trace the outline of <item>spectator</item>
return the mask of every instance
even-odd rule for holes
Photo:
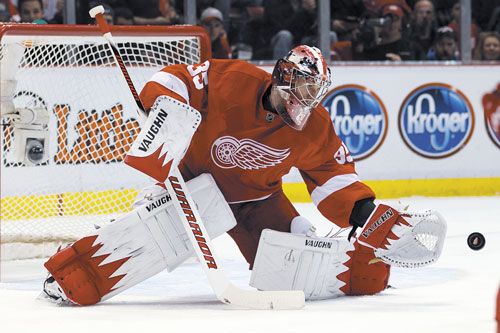
[[[212,58],[221,59],[227,59],[231,58],[231,49],[227,40],[227,36],[226,32],[223,27],[223,20],[222,13],[218,9],[211,7],[207,7],[202,13],[200,18],[201,26],[206,29],[210,37],[212,44]]]
[[[129,8],[125,7],[118,7],[114,10],[115,16],[114,14],[115,24],[118,25],[135,25],[133,13]]]
[[[409,60],[413,59],[409,41],[406,37],[406,25],[409,8],[402,7],[398,4],[390,3],[381,8],[379,16],[384,19],[380,25],[374,28],[375,33],[373,45],[367,45],[363,42],[359,44],[359,38],[354,48],[354,54],[353,56],[355,60],[389,60],[396,61]]]
[[[129,8],[132,12],[134,16],[134,23],[140,25],[162,25],[177,24],[181,21],[175,10],[174,6],[167,6],[174,1],[162,0],[105,0],[112,8],[125,7]],[[81,11],[85,12],[85,7],[88,3],[88,1],[80,0],[81,6]],[[168,14],[170,16],[164,16],[162,11]],[[176,3],[180,2],[184,1],[176,1]]]
[[[458,60],[459,56],[457,36],[454,30],[447,26],[438,29],[437,32],[435,42],[433,46],[429,51],[427,58],[429,60]]]
[[[268,0],[264,0],[262,4],[263,10],[263,17],[260,19],[255,19],[248,22],[240,29],[241,41],[251,46],[253,53],[252,58],[260,60],[267,59],[273,59],[276,55],[288,52],[287,46],[293,38],[290,32],[286,30],[288,21],[294,14],[298,7],[297,1]],[[285,43],[285,45],[280,44]]]
[[[92,1],[94,2],[90,2],[90,8],[94,8],[96,6],[103,6],[104,10],[103,17],[108,25],[114,25],[114,12],[111,6],[107,3],[105,3],[101,1]]]
[[[63,23],[63,12],[65,0],[43,0],[44,6],[44,18],[48,23],[55,24],[59,24]]]
[[[361,16],[366,10],[362,0],[336,0],[331,2],[331,21],[332,19],[331,27],[333,31],[337,34],[339,41],[352,40],[352,32],[358,25]]]
[[[317,11],[317,5],[316,0],[301,0],[298,6],[294,7],[295,11],[288,19],[285,24],[284,29],[280,31],[272,38],[271,42],[273,50],[273,59],[278,59],[283,57],[296,45],[303,44],[313,46],[318,46],[318,34]],[[332,44],[338,41],[337,35],[334,31],[330,31],[330,43]]]
[[[11,20],[11,14],[10,9],[7,2],[6,4],[6,1],[1,0],[3,1],[0,1],[0,22],[10,22]]]
[[[174,21],[178,20],[178,15],[174,7],[170,2],[169,0],[159,0],[159,9],[162,15],[172,21]]]
[[[479,60],[496,61],[500,60],[500,34],[496,32],[484,32],[480,34],[480,39],[477,47],[474,53],[473,60]]]
[[[10,21],[15,22],[20,22],[20,16],[17,7],[17,2],[15,3],[14,4],[13,0],[2,0],[0,1],[4,3],[8,6],[10,14]]]
[[[163,2],[160,4],[160,0],[124,0],[127,7],[131,9],[134,14],[134,22],[139,25],[164,25],[179,24],[179,17],[173,6],[170,6],[168,11],[165,10],[165,3]],[[170,16],[164,16],[160,9],[161,4],[162,9]]]
[[[450,10],[450,12],[452,19],[448,26],[454,30],[457,36],[460,36],[460,21],[461,21],[460,17],[461,13],[460,0],[456,0]],[[471,49],[474,50],[476,46],[477,41],[479,32],[474,23],[472,23],[470,28],[471,30]],[[458,39],[458,49],[460,49],[460,39]]]
[[[114,25],[114,12],[112,8],[107,4],[103,4],[101,5],[105,8],[104,9],[103,17],[108,25]]]
[[[432,1],[428,0],[418,0],[415,4],[412,12],[412,16],[410,26],[411,29],[410,42],[411,47],[415,60],[425,60],[429,50],[432,46],[434,41],[437,25],[434,5]]]
[[[409,41],[407,23],[411,10],[403,0],[378,0],[367,1],[363,0],[366,11],[362,14],[358,25],[352,32],[352,41],[342,41],[331,45],[331,60],[335,61],[338,60],[390,60],[397,61],[413,59]]]
[[[20,16],[21,22],[26,23],[30,23],[44,24],[48,23],[44,20],[43,21],[44,13],[42,0],[18,0],[18,8]]]
[[[490,21],[496,10],[500,10],[500,1],[496,0],[472,0],[471,3],[472,19],[479,29],[483,31],[489,31],[489,28],[494,28],[489,26]]]

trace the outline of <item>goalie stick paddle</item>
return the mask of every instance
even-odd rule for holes
[[[229,281],[223,270],[199,213],[188,191],[185,183],[179,171],[176,167],[171,169],[169,177],[165,183],[173,198],[173,202],[179,216],[183,221],[183,225],[199,260],[218,299],[224,303],[247,308],[258,309],[299,309],[305,306],[305,299],[304,292],[300,290],[284,291],[262,291],[242,289],[237,287]],[[125,67],[108,26],[103,17],[104,10],[103,6],[96,6],[89,11],[90,16],[95,19],[103,35],[111,48],[138,107],[138,111],[143,120],[147,117],[144,107]]]

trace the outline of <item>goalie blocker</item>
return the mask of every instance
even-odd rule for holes
[[[170,272],[187,259],[193,255],[193,249],[181,221],[174,207],[169,193],[161,187],[156,186],[140,193],[136,209],[113,222],[109,225],[98,229],[94,232],[53,255],[44,265],[51,275],[44,284],[44,292],[50,298],[57,301],[68,302],[79,305],[90,305],[105,300],[166,269]],[[236,223],[233,214],[211,175],[203,174],[187,183],[189,189],[204,221],[210,237],[217,237],[233,227]]]
[[[267,229],[262,232],[251,278],[250,285],[261,290],[303,290],[307,300],[323,299],[347,295],[371,295],[384,290],[387,286],[391,265],[410,268],[428,265],[436,261],[440,256],[446,232],[446,223],[440,214],[434,211],[427,211],[415,213],[401,212],[384,204],[379,204],[371,214],[358,238],[353,240],[331,238],[309,237],[305,235],[285,233]]]

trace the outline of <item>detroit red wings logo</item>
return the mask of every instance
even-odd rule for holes
[[[275,149],[258,142],[251,139],[245,139],[239,140],[230,136],[223,136],[214,141],[211,148],[211,156],[214,163],[220,167],[226,169],[238,167],[245,170],[260,169],[274,166],[280,163],[290,155],[289,149]]]

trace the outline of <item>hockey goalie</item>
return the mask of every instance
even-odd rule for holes
[[[379,293],[387,287],[391,266],[418,267],[434,263],[440,256],[446,231],[445,220],[435,211],[411,212],[376,202],[374,192],[358,178],[352,157],[335,132],[329,114],[319,103],[331,87],[331,74],[319,49],[307,46],[298,46],[277,62],[272,75],[244,61],[212,59],[201,64],[168,66],[152,76],[139,95],[149,115],[126,159],[127,164],[153,177],[159,183],[140,194],[134,210],[110,224],[79,240],[52,256],[45,265],[50,274],[44,285],[44,293],[54,300],[88,306],[107,299],[165,269],[171,271],[192,255],[193,250],[167,192],[162,185],[175,167],[188,182],[188,186],[211,238],[227,232],[236,243],[252,271],[250,284],[260,290],[303,290],[308,300],[331,298],[346,295],[369,295]],[[281,179],[294,166],[300,171],[313,202],[324,216],[340,228],[351,228],[348,238],[316,236],[312,222],[301,216],[283,193]]]

